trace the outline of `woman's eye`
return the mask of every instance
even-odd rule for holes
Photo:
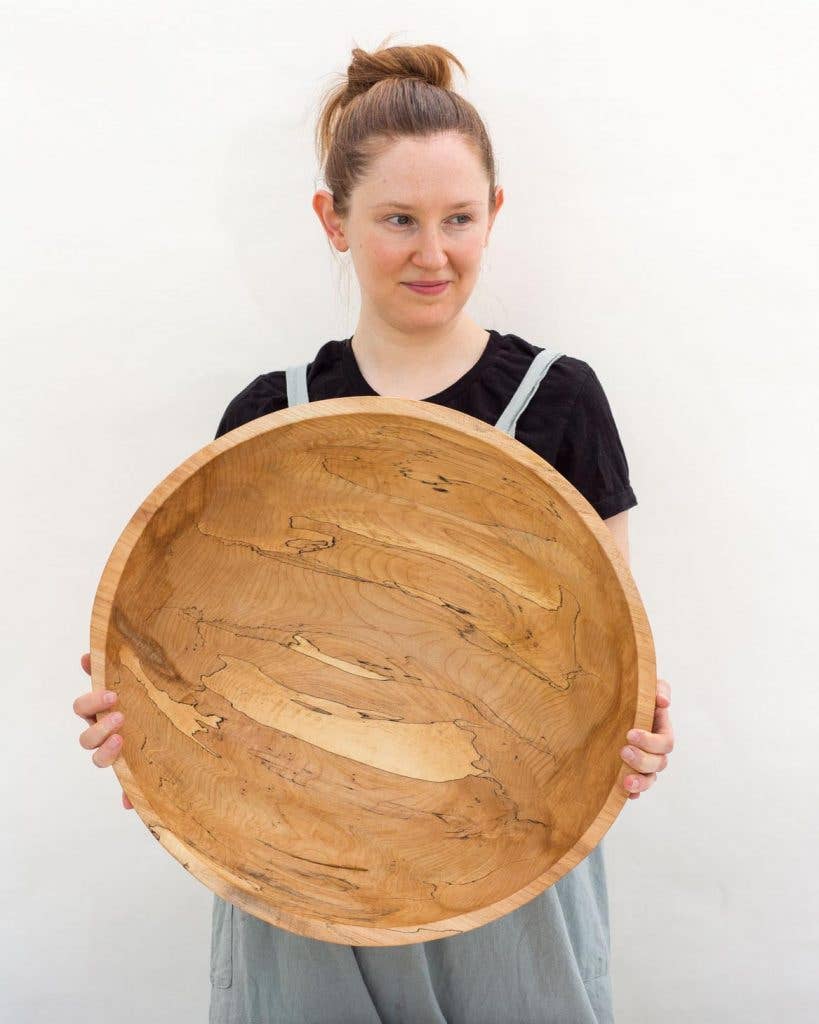
[[[398,218],[402,218],[406,220],[410,219],[408,215],[393,215],[387,218],[388,222],[394,220]],[[461,214],[459,215],[454,215],[455,218],[460,217],[465,218],[467,222],[472,221],[471,215]],[[406,226],[403,224],[394,226],[401,227]],[[459,224],[455,226],[465,226],[465,224]]]

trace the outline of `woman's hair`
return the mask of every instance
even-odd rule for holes
[[[450,51],[433,44],[383,47],[383,43],[371,53],[355,46],[352,51],[353,58],[342,81],[324,92],[315,134],[317,156],[326,184],[333,197],[333,206],[337,216],[348,217],[352,191],[366,173],[371,162],[401,137],[423,137],[442,132],[458,132],[473,149],[489,177],[488,206],[491,215],[495,206],[496,167],[492,147],[484,123],[472,104],[451,89],[451,60],[466,75],[464,67]]]

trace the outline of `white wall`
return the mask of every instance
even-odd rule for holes
[[[597,369],[623,436],[639,505],[631,514],[632,568],[653,626],[660,675],[672,682],[676,749],[654,788],[626,806],[607,837],[618,1022],[810,1022],[819,1016],[816,838],[816,415],[819,218],[816,116],[819,7],[809,2],[446,4],[422,2],[385,13],[382,3],[24,2],[0,7],[1,169],[0,228],[3,393],[5,746],[0,1019],[18,1022],[187,1022],[207,1019],[210,893],[155,842],[135,813],[122,810],[115,774],[92,766],[70,705],[90,684],[78,661],[89,645],[90,605],[106,558],[133,511],[169,471],[211,439],[226,402],[257,374],[310,358],[322,342],[352,333],[357,310],[355,286],[349,313],[310,199],[318,181],[312,143],[313,108],[331,72],[345,70],[354,44],[437,42],[455,51],[471,76],[455,83],[482,111],[495,144],[506,197],[471,311],[482,323],[579,356]]]

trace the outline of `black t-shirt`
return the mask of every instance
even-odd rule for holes
[[[587,362],[564,354],[554,362],[516,424],[516,438],[548,462],[577,489],[604,520],[638,503],[630,483],[628,464],[612,412],[599,379]],[[507,405],[540,348],[513,334],[502,334],[488,328],[490,336],[481,357],[463,376],[439,393],[422,399],[466,413],[494,425]],[[306,371],[309,400],[376,395],[359,371],[350,338],[323,343]],[[253,419],[288,407],[284,369],[261,374],[230,401],[217,428],[216,438]]]

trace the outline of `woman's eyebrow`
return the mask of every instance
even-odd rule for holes
[[[396,201],[388,201],[372,205],[369,209],[375,209],[385,207],[389,207],[410,210],[414,208],[412,204],[407,204]],[[472,200],[467,200],[452,204],[447,204],[448,208],[453,208],[455,209],[479,205],[478,201]]]

